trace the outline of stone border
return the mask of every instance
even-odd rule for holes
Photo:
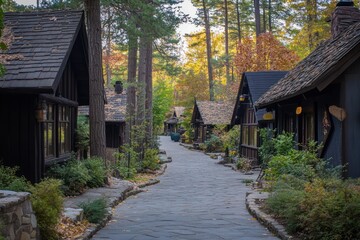
[[[254,217],[270,231],[278,237],[283,240],[297,240],[294,237],[289,235],[286,231],[284,226],[279,223],[270,215],[261,210],[256,202],[258,200],[263,200],[268,198],[269,194],[270,193],[264,192],[247,192],[246,195],[246,206],[250,214]]]
[[[112,219],[113,213],[112,208],[116,207],[119,204],[127,199],[128,197],[133,196],[145,191],[143,188],[160,183],[160,180],[156,179],[150,179],[149,181],[144,183],[129,187],[123,192],[122,192],[121,196],[113,201],[114,202],[109,203],[108,213],[104,219],[98,224],[94,225],[96,226],[91,226],[85,230],[85,232],[81,237],[75,238],[78,240],[88,240],[92,238],[96,233],[104,227],[105,227],[108,222]],[[163,174],[167,168],[167,164],[162,164],[160,169],[156,174],[156,176],[159,176]]]

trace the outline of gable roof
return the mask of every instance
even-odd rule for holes
[[[124,93],[119,94],[115,93],[114,89],[106,88],[105,91],[107,102],[105,105],[105,121],[108,122],[125,122],[126,120],[126,112],[127,98],[126,93],[122,92]],[[78,109],[78,114],[81,115],[89,116],[89,106],[79,106]]]
[[[324,42],[320,45],[307,57],[303,60],[283,78],[279,82],[274,85],[263,95],[259,99],[256,103],[256,106],[260,107],[264,107],[299,95],[314,89],[321,91],[329,85],[333,81],[351,64],[360,56],[360,23],[355,23],[339,35]]]
[[[241,95],[245,93],[245,86],[248,91],[246,94],[249,94],[249,99],[250,103],[254,104],[265,92],[269,90],[269,88],[282,78],[289,72],[285,71],[263,71],[261,72],[245,72],[242,74],[242,78],[240,83],[236,101],[232,117],[231,124],[235,124],[236,115],[237,116],[241,115],[241,108],[239,108],[239,99]],[[266,111],[261,109],[255,112],[257,122],[258,121],[262,120],[262,117],[265,112]]]
[[[60,81],[64,69],[66,65],[80,30],[85,31],[83,11],[39,11],[35,12],[23,12],[5,13],[4,18],[4,22],[6,27],[10,28],[14,38],[10,48],[4,53],[10,55],[19,55],[14,59],[9,61],[5,64],[6,72],[4,76],[0,78],[0,90],[25,90],[40,93],[54,93]]]
[[[233,102],[227,101],[223,102],[207,101],[196,101],[194,111],[197,108],[201,116],[204,125],[208,125],[225,124],[229,125],[231,120],[234,105]]]
[[[174,109],[175,116],[173,116],[179,118],[184,114],[185,108],[186,107],[177,106],[175,106]]]

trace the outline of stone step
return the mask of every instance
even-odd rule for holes
[[[63,215],[68,218],[69,218],[75,222],[82,221],[84,217],[83,210],[84,209],[78,208],[64,208]]]

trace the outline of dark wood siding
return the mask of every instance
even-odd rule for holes
[[[124,144],[124,139],[125,123],[121,122],[106,122],[106,147],[111,148],[117,148]]]
[[[345,157],[345,163],[348,163],[348,177],[360,177],[360,149],[359,145],[360,137],[360,80],[360,74],[345,74],[344,91],[344,107],[347,113],[347,116],[344,122],[344,130],[343,132],[344,136],[343,140],[344,142],[343,146],[345,151],[344,159]]]
[[[38,151],[40,142],[36,136],[40,133],[39,126],[35,118],[36,101],[36,97],[32,95],[17,95],[0,95],[0,158],[3,164],[9,166],[19,166],[20,170],[19,174],[26,176],[26,178],[34,182],[38,181],[41,177],[43,166],[42,162],[40,160],[40,152]]]

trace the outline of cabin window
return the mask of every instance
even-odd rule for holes
[[[60,106],[58,108],[58,129],[59,133],[58,137],[59,147],[59,151],[60,155],[65,153],[69,153],[70,151],[70,145],[71,137],[70,139],[71,134],[70,123],[70,107]]]
[[[52,104],[48,104],[47,107],[47,114],[46,119],[44,122],[44,150],[45,158],[54,157],[55,155],[55,142],[54,123],[54,105]]]
[[[71,152],[71,108],[67,106],[58,105],[49,103],[47,105],[47,115],[46,119],[43,124],[44,142],[44,155],[45,159],[50,159],[54,158],[59,157],[64,154]]]
[[[302,135],[303,133],[302,140],[302,144],[305,145],[311,140],[315,140],[315,127],[314,118],[314,114],[311,110],[311,112],[304,112],[302,120]]]
[[[255,119],[254,109],[250,108],[245,112],[247,113],[244,117],[244,121],[242,125],[242,144],[245,145],[256,147],[257,147],[258,136],[257,129],[258,131],[257,125]]]

